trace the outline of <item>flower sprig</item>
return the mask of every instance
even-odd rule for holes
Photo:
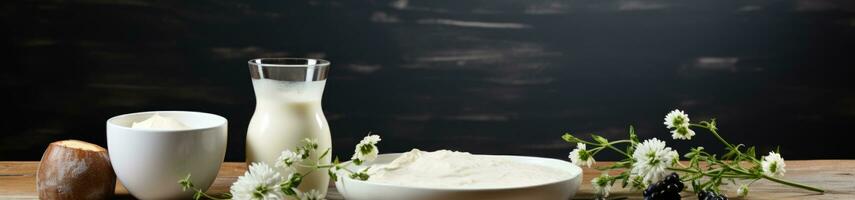
[[[325,169],[333,181],[338,180],[337,171],[346,170],[351,178],[361,180],[367,180],[370,176],[367,168],[359,171],[351,171],[347,166],[351,164],[360,165],[366,162],[374,161],[379,153],[377,145],[381,139],[379,135],[368,134],[356,147],[353,157],[352,162],[342,163],[336,157],[331,164],[324,164],[320,161],[330,154],[331,148],[327,148],[316,159],[308,160],[318,149],[317,140],[308,138],[302,140],[302,145],[292,150],[283,150],[273,166],[290,173],[286,177],[281,174],[264,162],[256,162],[251,164],[247,172],[231,185],[230,192],[214,196],[206,194],[202,189],[196,188],[190,179],[190,173],[178,181],[184,191],[189,189],[194,192],[193,198],[197,200],[204,198],[218,200],[232,199],[247,200],[266,200],[283,199],[290,197],[301,200],[322,200],[326,197],[322,192],[315,190],[303,192],[298,189],[302,181],[303,177],[307,176],[317,170]],[[310,169],[309,171],[301,173],[297,168]]]
[[[635,190],[642,190],[652,184],[660,181],[671,172],[677,172],[682,175],[681,181],[689,183],[692,187],[693,192],[710,191],[721,194],[720,186],[729,183],[739,185],[737,196],[747,196],[749,186],[755,182],[763,179],[794,187],[822,193],[823,189],[786,180],[780,178],[786,173],[784,160],[778,152],[769,152],[767,156],[758,159],[755,154],[756,148],[727,142],[718,132],[715,119],[692,124],[687,113],[680,110],[675,110],[665,115],[664,124],[670,131],[673,140],[691,140],[696,134],[692,128],[704,129],[722,143],[727,153],[721,156],[709,153],[701,146],[693,148],[687,153],[682,156],[688,160],[685,165],[681,160],[677,151],[667,147],[666,142],[655,138],[640,141],[633,126],[629,127],[629,139],[624,140],[610,141],[604,137],[592,134],[591,141],[581,139],[569,133],[565,133],[561,138],[566,142],[576,144],[576,148],[570,152],[569,157],[570,161],[579,166],[591,167],[594,162],[594,157],[603,150],[608,149],[626,157],[608,166],[595,167],[605,173],[591,181],[599,197],[607,197],[610,189],[615,183],[621,183],[621,187],[629,187]],[[609,170],[623,169],[617,176],[608,175]]]

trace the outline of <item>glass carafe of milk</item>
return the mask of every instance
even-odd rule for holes
[[[293,58],[264,58],[249,60],[249,66],[253,86],[256,97],[256,108],[249,124],[246,140],[246,161],[248,165],[254,162],[264,162],[273,167],[283,150],[293,150],[302,144],[303,139],[308,138],[316,139],[318,143],[318,149],[305,163],[310,166],[309,160],[316,160],[317,156],[331,146],[330,130],[321,106],[321,101],[330,63],[326,60]],[[312,173],[304,178],[299,188],[302,191],[309,191],[313,189],[326,193],[329,181],[329,175],[324,171]],[[285,179],[290,173],[285,170],[277,168]],[[326,156],[320,163],[325,164],[330,164],[330,156]],[[304,173],[311,169],[304,168],[299,170]]]

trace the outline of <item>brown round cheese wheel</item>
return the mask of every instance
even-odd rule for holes
[[[116,182],[116,176],[112,168],[106,149],[94,144],[75,140],[64,140],[51,143],[43,154],[37,173],[37,189],[40,199],[107,199],[113,196]]]

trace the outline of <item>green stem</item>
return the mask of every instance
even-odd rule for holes
[[[743,157],[748,157],[753,161],[756,163],[760,163],[757,159],[752,156],[748,156],[746,155],[742,152],[736,149],[733,145],[728,142],[722,137],[717,133],[716,129],[712,128],[711,127],[697,124],[690,124],[690,126],[698,127],[706,129],[710,131],[713,135],[716,138],[722,143],[732,150],[736,151],[736,153]]]
[[[823,193],[826,192],[822,189],[815,187],[794,182],[787,181],[782,179],[780,179],[762,174],[761,177],[768,180],[782,184],[795,187],[817,192]],[[734,150],[734,146],[726,141],[718,134],[716,130],[710,127],[696,124],[689,124],[692,126],[704,128],[708,130],[721,142],[730,148]],[[737,153],[744,157],[748,157],[756,163],[760,162],[756,158],[744,155],[741,151],[736,150]],[[723,165],[728,168],[735,171],[746,174],[750,174],[750,173],[737,169],[733,168],[728,165]]]
[[[293,164],[300,167],[309,168],[311,168],[318,169],[334,167],[336,165],[332,164],[321,165],[317,164],[313,165],[308,165],[297,163]]]
[[[668,170],[677,171],[691,173],[698,173],[698,171],[687,169],[681,168],[669,167],[667,168]]]
[[[342,169],[350,173],[351,174],[356,173],[354,172],[347,167],[349,166],[353,163],[351,162],[349,162],[347,163],[342,166],[341,165],[339,169]]]
[[[786,180],[780,179],[763,174],[762,177],[768,180],[782,184],[800,188],[804,189],[821,193],[825,193],[825,190],[815,187],[807,185],[794,182],[791,182]]]
[[[623,143],[631,143],[631,141],[629,140],[619,140],[615,141],[609,142],[610,145],[614,144]]]
[[[632,156],[628,154],[628,153],[621,150],[611,145],[606,146],[611,149],[628,157],[631,158]]]
[[[300,167],[309,168],[313,168],[316,166],[302,164],[300,163],[296,163],[292,164]]]
[[[700,174],[704,176],[712,177],[716,177],[720,176],[724,178],[754,178],[754,176],[745,175],[739,174],[724,174],[723,172],[719,172],[722,174],[721,175],[717,174],[711,174],[711,172],[717,172],[721,171],[721,169],[717,169],[708,171],[706,172],[688,169],[680,168],[668,167],[669,170],[682,172]]]
[[[597,153],[603,149],[605,148],[602,147],[595,147],[597,148],[593,148],[586,151],[588,151],[590,155],[588,156],[593,156],[597,154]]]
[[[754,174],[739,168],[736,168],[720,161],[719,160],[717,164],[718,164],[730,170],[735,171],[741,173],[745,175],[754,175]]]
[[[329,168],[335,166],[334,164],[329,164],[325,165],[317,165],[314,167],[318,169],[325,168]]]
[[[686,167],[686,166],[682,164],[682,161],[681,163],[678,159],[676,163],[676,164],[680,166],[680,167],[687,168],[689,167]]]
[[[577,140],[578,143],[582,143],[588,145],[601,146],[600,143],[594,143],[590,142],[580,139]],[[615,141],[609,142],[609,144],[614,144],[623,143],[632,142],[629,140],[619,140]]]
[[[230,199],[226,199],[214,197],[209,195],[204,192],[201,191],[201,189],[193,188],[192,188],[195,192],[200,194],[206,198],[214,200],[228,200]]]
[[[698,124],[690,124],[690,126],[692,126],[706,129],[710,131],[718,140],[728,147],[732,149],[735,147],[729,143],[726,141],[718,134],[716,130],[708,126],[706,126]]]

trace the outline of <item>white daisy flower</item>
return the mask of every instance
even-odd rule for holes
[[[297,150],[296,154],[301,156],[301,160],[304,157],[308,157],[310,152],[310,151],[304,148],[298,148],[298,152]]]
[[[600,176],[596,177],[590,181],[596,193],[599,197],[604,197],[604,198],[609,196],[609,192],[611,188],[611,184],[610,183],[611,178],[607,173],[606,175],[605,173]]]
[[[318,145],[318,141],[317,138],[305,138],[304,141],[303,140],[305,146],[310,148],[313,149],[317,149]]]
[[[381,139],[379,135],[369,135],[365,137],[360,141],[360,144],[367,144],[376,145]]]
[[[378,156],[379,152],[378,148],[374,145],[370,144],[365,144],[361,143],[356,146],[354,155],[353,155],[351,159],[354,160],[358,160],[362,162],[369,162],[374,160]]]
[[[671,131],[672,135],[672,138],[676,140],[676,139],[691,140],[691,139],[695,134],[696,133],[687,126],[683,126],[685,127],[678,127],[678,128]]]
[[[275,167],[286,168],[286,167],[290,167],[295,163],[301,162],[303,160],[302,155],[295,152],[288,150],[286,150],[281,152],[281,154],[278,158],[276,164],[275,162]]]
[[[643,182],[643,177],[632,174],[630,174],[629,180],[629,184],[633,190],[643,190],[647,188],[647,184]]]
[[[664,119],[665,120],[664,124],[665,124],[667,128],[672,129],[670,128],[688,127],[689,125],[689,120],[690,122],[688,115],[686,114],[682,111],[678,109],[675,109],[666,115]]]
[[[572,150],[569,154],[568,158],[570,159],[572,163],[577,165],[578,166],[586,166],[590,168],[595,161],[593,157],[589,154],[591,153],[587,151],[586,146],[584,143],[577,143],[576,149]]]
[[[770,151],[769,155],[763,157],[761,163],[762,170],[765,175],[770,176],[783,176],[786,171],[785,166],[784,160],[779,153],[771,152]]]
[[[252,163],[248,170],[244,175],[239,177],[237,181],[231,186],[230,191],[234,199],[249,200],[249,199],[256,200],[267,200],[282,199],[286,196],[282,192],[279,187],[281,180],[281,175],[264,163]]]
[[[654,138],[644,141],[638,145],[632,156],[634,160],[631,171],[631,174],[642,177],[643,182],[648,185],[652,183],[657,182],[664,177],[667,176],[667,168],[673,165],[678,159],[679,154],[677,152],[666,146],[666,142]]]
[[[329,171],[326,173],[331,174],[337,174],[337,172],[339,169],[339,167],[337,166],[331,166],[333,167],[329,167],[327,170]]]
[[[301,180],[302,176],[297,172],[290,170],[289,170],[287,178],[283,179],[283,181],[280,185],[280,189],[283,190],[288,190],[295,191],[297,190],[296,186],[298,185]]]
[[[299,199],[300,200],[326,200],[325,198],[325,194],[313,189],[308,192],[299,192],[299,190],[298,189],[296,193]]]
[[[749,191],[748,185],[746,184],[742,184],[737,190],[737,196],[741,198],[743,198],[747,196]]]
[[[368,135],[361,140],[359,144],[357,144],[355,150],[354,154],[351,159],[354,160],[358,160],[357,164],[364,162],[369,162],[375,160],[379,153],[379,149],[375,146],[381,139],[379,135]]]

